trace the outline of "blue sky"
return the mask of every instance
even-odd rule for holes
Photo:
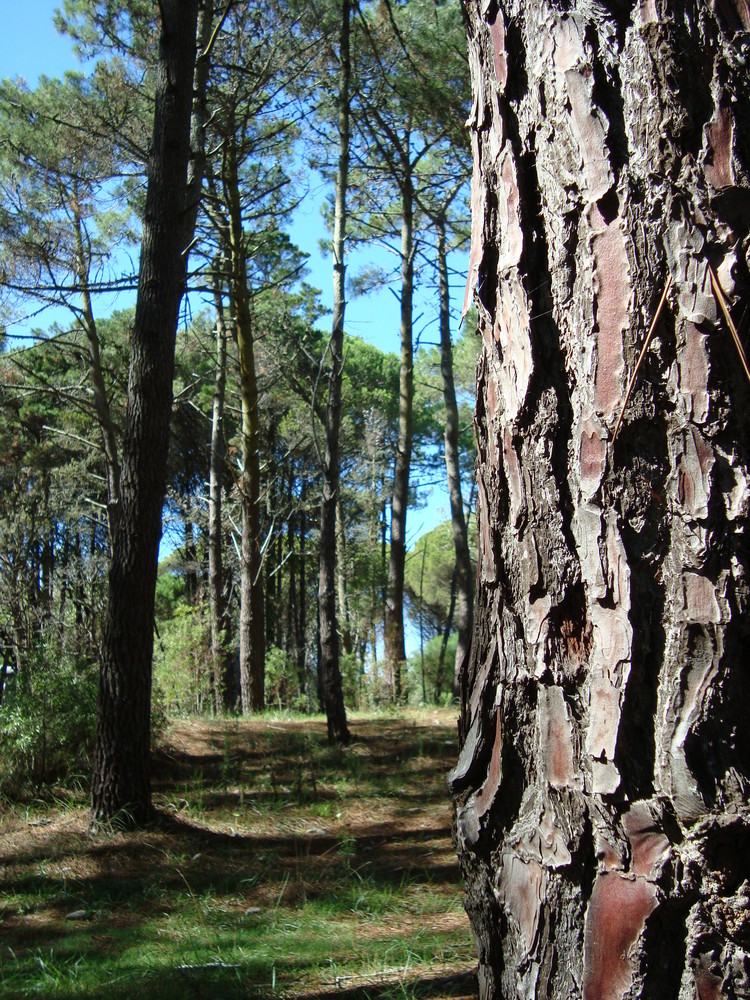
[[[80,68],[69,39],[56,33],[52,20],[57,4],[48,0],[17,0],[10,15],[6,1],[6,16],[0,36],[0,77],[23,77],[30,86],[34,86],[40,75],[61,76],[66,70]],[[347,304],[346,329],[385,350],[397,352],[399,347],[399,307],[394,287],[369,296],[352,299]],[[331,259],[320,251],[318,243],[326,235],[319,210],[327,192],[321,183],[315,186],[314,177],[311,181],[311,194],[297,214],[291,235],[298,246],[310,255],[308,281],[321,290],[324,304],[330,308],[332,298]],[[443,490],[433,490],[426,508],[410,512],[408,536],[411,544],[421,534],[449,515],[447,496]],[[425,289],[417,296],[415,311],[415,334],[425,343],[438,340],[436,296],[431,290]],[[368,249],[350,257],[348,271],[350,275],[367,262],[384,267],[393,267],[395,260],[389,252]],[[452,264],[458,271],[452,293],[457,307],[463,295],[463,270],[466,265],[466,255],[458,255]],[[32,325],[44,327],[52,323],[55,316],[35,318]],[[123,307],[129,303],[120,300],[117,307]],[[24,332],[17,326],[8,332]],[[66,318],[58,314],[58,318],[62,323]]]

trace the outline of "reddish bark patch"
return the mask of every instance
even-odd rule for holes
[[[549,595],[545,594],[535,601],[528,602],[528,616],[527,620],[528,632],[527,639],[531,644],[536,645],[546,636],[546,627],[551,606],[551,599]]]
[[[530,322],[524,289],[516,276],[503,281],[497,312],[494,334],[496,341],[500,346],[503,372],[501,381],[506,420],[510,423],[515,421],[525,401],[533,368],[530,340]]]
[[[669,850],[669,839],[657,826],[647,804],[643,802],[635,802],[623,819],[623,826],[631,846],[632,857],[631,870],[636,875],[651,878],[655,876],[657,867]]]
[[[743,25],[746,30],[750,30],[750,4],[749,0],[734,0],[736,10]]]
[[[554,39],[555,48],[554,55],[554,62],[559,71],[564,72],[574,67],[584,60],[585,56],[581,37],[575,22],[570,18],[564,17],[555,28]]]
[[[604,872],[597,876],[586,914],[585,928],[583,1000],[622,1000],[632,984],[634,971],[632,955],[636,944],[644,931],[646,920],[656,907],[656,887],[642,878],[628,879],[615,872]]]
[[[695,972],[696,1000],[723,1000],[724,995],[721,988],[722,982],[720,978],[713,974],[708,967],[708,960],[703,958]]]
[[[698,521],[708,517],[708,506],[710,494],[710,473],[715,461],[714,453],[709,445],[696,428],[689,428],[685,435],[683,453],[679,456],[678,469],[678,499],[685,511]]]
[[[510,144],[506,143],[502,156],[498,189],[498,241],[500,245],[500,255],[498,263],[498,273],[502,272],[517,265],[520,261],[523,245],[523,234],[520,223],[519,209],[520,197],[517,182],[516,170]]]
[[[685,341],[684,346],[678,353],[678,361],[680,377],[680,390],[690,401],[690,409],[689,416],[698,424],[704,423],[708,414],[709,399],[707,390],[708,380],[708,361],[705,344],[706,337],[695,324],[686,321],[684,329]]]
[[[495,738],[487,777],[482,787],[475,795],[474,804],[477,816],[481,818],[488,811],[492,804],[499,787],[502,774],[502,729],[501,710],[498,706],[497,711]]]
[[[640,14],[640,21],[642,25],[650,23],[658,22],[659,18],[657,12],[655,0],[640,0],[639,10]]]
[[[678,468],[678,501],[688,512],[693,512],[695,508],[695,497],[694,482],[686,466],[684,456],[681,456]]]
[[[471,243],[467,279],[461,317],[462,322],[472,303],[480,266],[484,251],[484,219],[485,199],[481,173],[479,149],[476,136],[473,132],[472,137],[473,154],[473,168],[471,184]]]
[[[489,519],[489,507],[485,485],[480,475],[477,480],[478,486],[477,494],[478,498],[477,510],[479,530],[480,563],[483,579],[488,582],[494,582],[496,578],[496,570],[493,539]]]
[[[531,952],[536,942],[542,898],[544,890],[545,874],[541,866],[535,861],[523,861],[515,855],[506,855],[499,887],[499,892],[505,904],[506,912],[511,915],[518,928],[525,956]]]
[[[734,181],[732,169],[732,154],[734,123],[730,110],[726,107],[720,106],[717,110],[715,117],[706,128],[706,133],[709,147],[704,168],[706,179],[714,188],[719,189],[733,185]]]
[[[587,749],[591,756],[605,760],[613,761],[620,718],[620,692],[607,677],[596,677],[591,679],[590,690],[590,714],[587,738]]]
[[[606,455],[606,444],[599,435],[598,428],[588,419],[584,424],[581,432],[579,454],[581,477],[581,487],[584,494],[590,497],[595,493],[599,486],[604,470]]]
[[[608,584],[614,604],[627,612],[630,607],[630,570],[621,537],[612,511],[607,516],[606,544],[608,568]],[[617,613],[617,627],[613,625],[612,630],[613,636],[620,640],[620,661],[630,656],[630,629],[622,615]],[[613,640],[613,649],[617,647]]]
[[[686,572],[683,578],[685,615],[688,621],[703,624],[718,624],[721,620],[721,613],[716,597],[715,586],[708,578],[696,573]]]
[[[542,752],[547,781],[555,788],[575,787],[575,768],[573,748],[573,735],[571,721],[567,711],[563,691],[559,686],[541,688],[539,695],[539,721]]]
[[[511,519],[514,526],[518,524],[524,505],[524,493],[518,458],[512,442],[512,436],[510,430],[506,428],[503,434],[503,450],[505,469],[509,493]]]
[[[707,480],[715,461],[714,451],[700,432],[692,431],[692,436],[695,447],[700,470],[703,478]]]
[[[595,206],[591,212],[590,221],[595,234],[592,241],[595,265],[594,277],[595,315],[597,331],[597,353],[595,383],[595,402],[597,410],[606,417],[610,417],[622,400],[621,381],[624,370],[623,333],[629,326],[629,311],[631,292],[629,266],[620,218],[606,226],[598,210]]]
[[[570,103],[572,130],[577,142],[582,160],[584,183],[585,201],[589,203],[597,202],[611,189],[614,180],[607,155],[605,130],[601,120],[592,110],[592,88],[590,67],[584,66],[581,70],[570,69],[565,72],[566,86]]]
[[[495,74],[499,90],[503,91],[507,82],[507,56],[505,46],[505,28],[502,13],[498,10],[495,20],[490,26],[490,30],[493,46],[494,64]]]

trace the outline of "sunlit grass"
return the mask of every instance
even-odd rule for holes
[[[204,996],[214,998],[303,993],[373,982],[397,996],[409,995],[438,970],[467,969],[474,955],[450,838],[450,812],[444,781],[456,751],[451,713],[431,711],[422,715],[353,718],[354,742],[344,751],[327,746],[324,721],[283,717],[176,724],[157,760],[154,798],[162,818],[151,830],[88,838],[85,804],[39,802],[6,811],[0,827],[14,847],[0,851],[0,979],[2,1000],[33,996],[48,998]]]

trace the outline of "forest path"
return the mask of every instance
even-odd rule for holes
[[[155,756],[154,791],[157,820],[148,830],[88,836],[88,810],[82,802],[33,803],[8,809],[0,822],[0,980],[4,1000],[34,995],[57,997],[131,996],[135,987],[141,1000],[183,993],[187,996],[313,996],[334,993],[337,997],[474,996],[474,954],[450,832],[451,809],[444,779],[457,754],[454,712],[434,709],[396,715],[351,717],[352,743],[346,750],[328,747],[324,719],[180,720],[171,724]]]

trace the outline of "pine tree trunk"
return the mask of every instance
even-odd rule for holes
[[[243,468],[240,487],[242,508],[242,532],[239,635],[240,647],[240,693],[243,712],[261,712],[265,704],[264,680],[265,676],[265,618],[261,549],[260,488],[260,432],[253,332],[237,161],[233,127],[227,129],[223,182],[229,220],[231,287],[238,344],[242,422],[241,432]]]
[[[87,339],[89,358],[89,375],[92,385],[94,406],[98,420],[107,477],[107,510],[110,548],[115,529],[119,506],[120,473],[116,432],[101,364],[100,346],[90,290],[90,270],[84,247],[83,228],[80,215],[77,210],[74,219],[75,229],[74,233],[77,279],[81,288],[81,306],[79,319]],[[78,187],[76,183],[73,190],[78,198]]]
[[[471,271],[484,345],[477,379],[479,574],[473,651],[463,687],[460,756],[451,780],[457,807],[455,832],[478,952],[480,997],[606,1000],[748,996],[750,992],[750,901],[748,597],[748,384],[712,288],[711,266],[738,319],[749,293],[750,153],[750,7],[745,0],[650,0],[612,4],[508,0],[505,4],[466,2],[474,95]],[[628,383],[668,278],[672,283],[615,438]]]
[[[326,415],[326,442],[323,460],[323,478],[319,559],[319,614],[320,654],[319,668],[330,743],[347,744],[350,738],[343,698],[339,660],[340,646],[336,608],[336,514],[340,481],[340,453],[339,442],[342,402],[343,345],[345,308],[345,270],[346,196],[348,181],[349,149],[349,106],[350,62],[349,53],[350,1],[342,0],[339,63],[338,121],[339,149],[336,187],[333,250],[334,264],[334,307],[332,332],[329,344],[330,363]]]
[[[115,819],[128,824],[142,824],[151,816],[150,769],[150,712],[155,590],[171,413],[175,339],[179,307],[186,284],[187,250],[192,239],[200,181],[191,186],[189,176],[198,0],[161,0],[162,28],[157,76],[153,138],[150,151],[137,302],[132,337],[125,432],[123,440],[119,514],[116,520],[109,575],[109,597],[102,649],[92,790],[92,826]]]
[[[453,690],[457,697],[460,693],[460,681],[468,666],[473,624],[473,579],[461,485],[459,441],[459,416],[454,383],[450,326],[450,301],[446,242],[445,219],[440,217],[437,221],[438,233],[438,270],[440,301],[440,331],[441,371],[446,420],[444,436],[446,470],[447,474],[454,546],[456,558],[455,575],[451,590],[451,617],[455,616],[458,638],[454,667]]]
[[[402,201],[401,292],[399,427],[391,507],[390,545],[386,607],[384,652],[392,700],[399,704],[402,699],[402,668],[406,659],[403,608],[406,547],[406,524],[408,505],[413,431],[413,286],[414,270],[413,191],[407,141],[401,193]]]
[[[307,520],[306,514],[307,480],[303,477],[300,493],[299,528],[299,552],[298,575],[299,584],[298,613],[295,623],[295,637],[297,652],[297,669],[302,691],[307,693],[307,600],[306,548]]]
[[[236,696],[231,657],[227,652],[226,633],[227,622],[223,564],[222,496],[225,464],[224,414],[227,360],[227,335],[221,292],[217,275],[214,296],[216,319],[216,347],[215,380],[212,413],[209,471],[208,532],[209,597],[211,639],[211,653],[215,711],[219,713],[223,708],[230,709],[234,706]]]

